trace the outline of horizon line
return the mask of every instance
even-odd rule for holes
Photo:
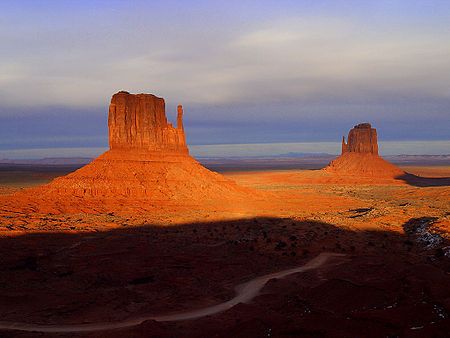
[[[260,143],[232,143],[188,145],[191,155],[195,157],[235,157],[276,156],[285,155],[291,153],[314,154],[323,154],[336,155],[340,154],[341,142],[322,141],[318,142],[282,142]],[[28,148],[0,149],[0,160],[29,159],[58,158],[89,157],[96,157],[110,148],[106,146],[104,147],[52,147]],[[379,141],[381,156],[402,155],[433,155],[437,156],[450,154],[450,140],[429,140],[425,141],[417,140],[409,141]]]

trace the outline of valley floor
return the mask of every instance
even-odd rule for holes
[[[450,330],[450,185],[450,167],[410,167],[406,170],[421,177],[405,177],[395,181],[337,178],[316,170],[304,170],[228,172],[226,176],[245,186],[264,192],[266,197],[257,201],[251,211],[236,207],[223,211],[217,210],[173,209],[139,215],[127,213],[54,215],[23,213],[11,206],[0,206],[0,321],[56,325],[123,321],[138,316],[170,314],[212,306],[233,299],[236,286],[259,276],[300,266],[323,252],[345,254],[315,269],[271,280],[251,302],[237,305],[225,312],[192,320],[167,322],[147,321],[134,327],[84,333],[42,333],[7,330],[0,331],[2,337],[68,336],[72,337],[211,336],[223,337],[280,336],[329,337],[446,336]],[[13,185],[2,184],[1,195],[23,187],[17,180]]]

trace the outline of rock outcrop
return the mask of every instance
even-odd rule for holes
[[[183,114],[182,105],[178,106],[178,111],[177,126],[175,129],[172,124],[168,122],[165,113],[165,100],[150,94],[139,94],[135,95],[122,91],[113,95],[109,108],[108,126],[109,128],[109,144],[111,150],[120,149],[137,149],[147,151],[160,151],[169,152],[188,153],[182,120]]]
[[[394,165],[386,161],[378,155],[377,131],[368,123],[363,123],[357,125],[349,131],[346,144],[344,136],[342,142],[342,151],[341,155],[330,163],[324,170],[327,172],[344,176],[383,178],[397,178],[405,173]]]
[[[47,185],[27,190],[17,195],[31,205],[33,210],[39,210],[46,213],[99,212],[129,210],[146,210],[189,209],[200,207],[204,210],[211,208],[226,208],[235,205],[244,205],[255,192],[237,185],[232,181],[205,168],[190,156],[186,144],[183,123],[183,109],[180,104],[177,109],[177,128],[173,127],[166,117],[164,99],[148,94],[132,94],[122,91],[113,95],[109,109],[108,125],[110,150],[101,155],[89,164],[70,174],[57,178]],[[16,203],[12,198],[10,203]]]
[[[345,144],[345,137],[343,137],[342,146],[342,154],[347,152],[364,153],[368,153],[378,155],[377,133],[375,128],[371,128],[371,124],[367,123],[363,123],[355,126],[350,131],[347,138],[348,142]]]

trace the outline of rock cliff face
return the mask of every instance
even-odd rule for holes
[[[178,106],[178,110],[177,127],[175,128],[167,120],[165,112],[165,103],[163,99],[150,94],[132,94],[122,91],[113,95],[109,108],[108,126],[109,128],[109,144],[111,150],[120,149],[135,149],[153,151],[188,153],[182,121],[183,113],[182,105]]]
[[[240,187],[230,180],[205,168],[189,155],[186,144],[183,123],[183,107],[179,105],[177,111],[177,128],[168,122],[165,113],[165,103],[163,99],[150,94],[131,94],[127,92],[120,92],[113,95],[109,109],[108,121],[110,150],[106,152],[87,165],[63,177],[59,177],[46,185],[26,190],[16,195],[37,210],[51,213],[94,212],[120,212],[133,210],[159,212],[178,210],[222,210],[229,207],[242,206],[256,193],[249,189]],[[12,203],[18,204],[23,203],[12,199]]]
[[[357,125],[351,129],[348,135],[348,143],[345,142],[345,137],[343,137],[342,146],[342,154],[349,152],[362,153],[369,153],[373,154],[378,155],[377,133],[376,129],[371,127],[370,123],[363,123]]]
[[[370,123],[363,123],[357,125],[349,131],[347,144],[345,141],[345,137],[343,137],[342,144],[342,154],[328,165],[324,170],[330,173],[336,174],[344,176],[383,178],[395,178],[404,174],[403,171],[394,165],[386,161],[378,155],[378,151],[377,134],[376,129],[371,127]]]

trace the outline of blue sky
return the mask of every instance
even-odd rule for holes
[[[174,118],[176,104],[183,103],[184,108],[189,144],[316,142],[338,141],[356,123],[369,121],[378,129],[380,139],[388,141],[415,141],[450,140],[450,1],[444,1],[179,1],[14,1],[2,0],[0,7],[0,150],[65,147],[103,147],[107,145],[107,108],[112,94],[123,89],[132,92],[149,92],[165,98],[169,120]]]

